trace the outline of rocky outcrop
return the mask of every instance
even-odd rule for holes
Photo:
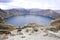
[[[0,23],[0,31],[3,30],[11,31],[16,29],[15,26],[5,23]]]
[[[29,23],[25,25],[20,28],[20,29],[31,28],[35,28],[35,27],[39,28],[39,27],[43,28],[45,26],[35,23]]]
[[[60,19],[55,19],[57,20],[52,20],[49,27],[47,29],[51,30],[52,31],[56,32],[60,31]]]
[[[3,18],[1,16],[0,19],[0,23],[5,22]]]
[[[0,31],[4,31],[2,30],[6,31],[5,30],[9,31],[17,29],[15,28],[16,27],[11,25],[6,23],[4,19],[4,18],[8,18],[8,13],[7,13],[4,11],[0,9]]]
[[[57,20],[52,20],[51,23],[52,26],[60,26],[60,19],[55,19]]]

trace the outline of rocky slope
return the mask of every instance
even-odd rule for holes
[[[0,8],[0,16],[4,18],[7,18],[11,16],[22,15],[39,15],[46,16],[54,18],[60,18],[60,13],[57,12],[53,10],[48,9],[44,10],[40,9],[15,9],[5,10],[1,10]]]
[[[16,29],[15,26],[11,25],[6,23],[3,18],[0,17],[0,32],[4,30],[5,32],[5,30],[10,31],[11,31]]]
[[[34,23],[30,23],[26,25],[25,26],[27,27],[20,29],[22,30],[18,30],[17,32],[18,33],[13,36],[8,35],[8,36],[7,40],[38,40],[36,39],[41,40],[60,40],[60,32],[55,32],[45,29],[46,26],[43,26],[39,24]],[[16,33],[16,31],[12,32],[15,33]]]
[[[60,17],[60,13],[58,13],[53,10],[48,9],[44,10],[37,10],[39,11],[33,10],[31,8],[30,13],[31,14],[39,15],[46,16],[54,18],[59,18]]]
[[[16,29],[15,26],[5,23],[0,23],[0,31],[3,30],[11,31]]]

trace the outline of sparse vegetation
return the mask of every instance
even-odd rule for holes
[[[54,32],[58,32],[58,30],[54,28],[52,28],[48,29]]]
[[[23,35],[23,33],[21,32],[19,32],[19,35]]]
[[[25,36],[20,37],[23,38],[25,38]]]
[[[60,31],[60,26],[59,26],[55,28],[51,28],[48,30],[54,31],[52,32],[56,32]]]
[[[15,36],[15,34],[11,34],[11,36]]]
[[[9,30],[10,31],[16,29],[15,26],[10,25],[5,23],[0,23],[0,29]]]
[[[37,28],[33,28],[33,29],[36,33],[38,30]]]
[[[29,29],[26,29],[26,32],[29,32]]]

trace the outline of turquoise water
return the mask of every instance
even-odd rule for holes
[[[50,21],[54,19],[53,18],[41,16],[36,16],[30,15],[27,15],[23,16],[13,16],[6,19],[5,21],[10,24],[17,26],[23,26],[24,25],[32,22],[37,23],[44,25],[49,25]]]

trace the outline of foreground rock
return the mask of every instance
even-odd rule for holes
[[[53,20],[51,23],[52,26],[60,26],[60,19],[55,19],[57,20]]]
[[[46,29],[48,28],[45,26],[43,26],[39,24],[33,23],[28,23],[30,24],[23,26],[25,27],[22,27],[20,31],[18,31],[16,35],[12,36],[10,35],[9,34],[8,39],[5,40],[60,40],[59,36],[60,38],[60,34],[58,32],[57,34],[52,31]],[[44,35],[49,34],[46,36]],[[15,30],[14,34],[16,32]]]
[[[51,26],[53,27],[49,28],[53,31],[60,31],[60,19],[55,19],[57,20],[53,20],[51,23]]]

